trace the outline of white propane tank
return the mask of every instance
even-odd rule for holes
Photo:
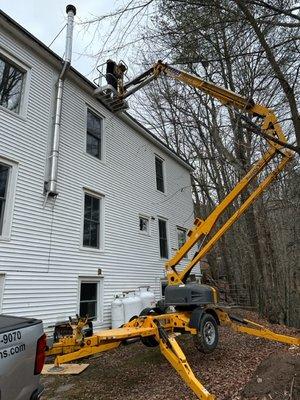
[[[130,321],[133,317],[138,317],[143,307],[141,298],[138,296],[136,296],[134,290],[133,291],[129,291],[123,292],[124,296],[122,300],[123,301],[124,309],[124,319],[125,323]]]
[[[155,307],[156,304],[154,292],[150,291],[150,286],[140,286],[138,290],[139,291],[139,295],[142,301],[143,309],[146,308],[151,308]]]
[[[111,305],[112,321],[112,328],[118,328],[122,326],[125,322],[124,317],[124,308],[123,299],[120,297],[123,295],[115,295],[115,298]]]

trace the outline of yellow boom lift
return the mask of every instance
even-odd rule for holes
[[[164,75],[191,86],[217,99],[224,105],[233,109],[242,116],[246,114],[262,118],[261,126],[256,128],[267,140],[268,147],[262,158],[255,163],[249,171],[205,220],[196,219],[185,243],[165,265],[168,282],[164,300],[158,302],[156,308],[143,310],[139,317],[117,329],[101,330],[89,337],[85,337],[83,328],[86,324],[86,319],[80,317],[72,327],[73,335],[61,337],[47,352],[48,356],[56,356],[55,365],[57,369],[64,363],[116,348],[130,338],[140,338],[143,344],[149,347],[159,346],[161,352],[199,399],[212,400],[216,397],[209,393],[194,375],[184,355],[175,338],[177,333],[187,333],[193,335],[197,349],[205,353],[211,353],[218,345],[218,325],[229,327],[234,331],[293,345],[300,345],[300,338],[277,334],[254,322],[233,316],[218,303],[218,294],[216,288],[187,281],[188,276],[195,265],[205,256],[232,225],[276,178],[293,157],[293,152],[286,148],[287,140],[277,119],[272,110],[251,100],[159,61],[154,66],[126,84],[123,83],[123,75],[126,69],[123,63],[115,65],[115,70],[108,79],[109,84],[95,91],[98,98],[114,112],[126,108],[126,98],[153,80]],[[213,229],[222,214],[243,191],[268,165],[273,166],[273,170],[264,176],[249,196],[229,218],[215,232]],[[200,241],[203,245],[182,271],[177,271],[176,267],[186,254]],[[246,120],[250,123],[249,117],[245,116]],[[271,161],[278,159],[277,163]]]

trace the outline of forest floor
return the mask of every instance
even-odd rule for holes
[[[210,393],[214,394],[218,400],[295,400],[300,399],[300,349],[295,347],[265,340],[242,334],[235,333],[226,328],[220,328],[220,338],[218,347],[213,353],[208,355],[200,353],[194,348],[193,339],[189,336],[180,336],[178,340],[195,374]],[[161,354],[158,348],[147,348],[139,342],[128,346],[123,346],[116,350],[82,361],[84,363],[89,363],[89,367],[78,376],[42,376],[42,382],[46,388],[42,400],[145,400],[193,400],[197,398],[181,379]],[[299,334],[296,329],[270,324],[252,312],[239,311],[244,317],[265,325],[276,332],[291,335]]]

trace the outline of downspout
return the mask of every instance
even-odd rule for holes
[[[47,196],[51,196],[53,197],[58,195],[57,186],[58,166],[59,152],[60,132],[61,122],[62,104],[64,84],[65,76],[71,65],[73,32],[74,18],[76,14],[76,8],[72,5],[67,5],[66,10],[68,20],[67,21],[67,31],[66,36],[65,55],[63,65],[63,67],[60,73],[57,84],[57,92],[55,100],[55,112],[54,119],[53,136],[53,140],[50,155],[49,157],[50,161],[49,181],[46,184],[46,188]]]

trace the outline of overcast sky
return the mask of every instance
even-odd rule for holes
[[[66,22],[66,14],[65,9],[67,4],[73,4],[77,9],[77,14],[75,18],[76,23],[74,32],[73,47],[73,56],[72,65],[91,80],[93,76],[92,71],[97,61],[86,54],[95,54],[101,47],[106,33],[103,30],[103,37],[98,35],[94,36],[94,28],[87,32],[79,22],[106,13],[115,9],[122,3],[116,0],[78,0],[74,1],[54,0],[0,0],[0,6],[2,10],[44,43],[48,46]],[[65,29],[51,46],[51,49],[63,57],[65,41]],[[104,62],[107,57],[100,61]]]

